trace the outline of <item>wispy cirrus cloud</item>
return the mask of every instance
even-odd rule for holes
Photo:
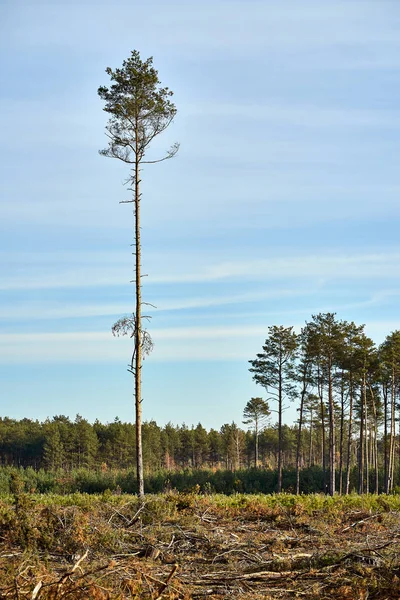
[[[67,362],[72,363],[127,362],[132,344],[129,338],[114,339],[110,333],[102,332],[77,332],[61,333],[22,334],[0,334],[0,359],[2,364],[47,363]],[[151,332],[156,344],[150,359],[158,361],[193,360],[218,360],[241,359],[245,356],[252,341],[262,339],[262,326],[237,326],[235,327],[196,327],[156,329]]]
[[[377,43],[397,43],[398,39],[395,31],[388,30],[383,26],[391,17],[396,5],[387,0],[377,3],[371,0],[363,0],[361,12],[359,1],[351,0],[322,4],[316,0],[304,0],[301,4],[291,1],[277,4],[272,0],[263,1],[249,0],[244,11],[242,2],[204,2],[199,6],[176,0],[167,6],[160,2],[153,2],[149,5],[126,7],[124,20],[116,11],[110,11],[108,3],[97,1],[95,10],[92,0],[87,0],[75,6],[73,23],[70,9],[66,5],[42,4],[42,10],[46,10],[47,21],[53,22],[53,27],[45,30],[45,21],[37,17],[38,9],[26,4],[25,11],[20,14],[19,26],[15,32],[15,38],[29,45],[41,44],[72,47],[79,41],[79,48],[89,48],[91,36],[87,32],[86,22],[91,22],[92,28],[102,35],[117,39],[123,37],[131,28],[131,17],[142,23],[151,18],[153,33],[159,41],[168,46],[174,44],[176,49],[201,47],[204,52],[204,33],[207,32],[207,47],[211,52],[218,48],[242,53],[251,49],[270,46],[323,47],[331,45]],[[139,29],[137,33],[141,41],[144,32]],[[29,27],[34,21],[35,27]],[[71,27],[75,33],[72,37]]]
[[[0,359],[2,364],[75,363],[128,362],[132,344],[130,339],[124,338],[116,339],[108,332],[75,332],[63,333],[56,332],[52,333],[26,334],[0,334]],[[155,329],[150,332],[156,344],[150,360],[158,362],[183,361],[224,361],[235,360],[246,361],[259,350],[267,334],[267,325],[261,322],[255,325],[219,326],[196,326]],[[366,333],[379,343],[392,331],[400,328],[399,319],[394,319],[371,320],[366,327]],[[305,322],[300,321],[294,324],[295,331],[299,331]],[[287,325],[293,325],[288,321]]]
[[[400,252],[396,250],[390,253],[341,254],[325,255],[317,254],[283,257],[272,256],[267,259],[225,261],[191,272],[161,275],[155,274],[151,279],[152,283],[170,282],[190,282],[213,281],[238,279],[251,280],[265,280],[265,278],[297,278],[334,277],[343,279],[352,278],[372,278],[392,277],[395,273],[400,260]]]
[[[147,268],[151,274],[146,281],[146,286],[161,284],[210,283],[221,281],[236,281],[240,280],[265,282],[271,279],[277,280],[309,278],[368,279],[396,278],[400,261],[400,250],[394,249],[389,252],[310,254],[291,256],[277,256],[272,254],[270,258],[258,259],[249,258],[215,262],[215,257],[202,253],[182,256],[175,260],[169,254],[148,256]],[[126,285],[130,271],[129,263],[126,256],[117,254],[108,256],[108,263],[102,264],[101,255],[98,263],[94,255],[89,255],[89,260],[85,261],[85,255],[82,254],[80,263],[71,268],[62,262],[58,266],[54,258],[44,272],[41,264],[37,271],[32,265],[25,272],[22,263],[19,276],[11,273],[0,284],[0,289],[5,291],[27,289],[104,287]],[[205,305],[212,300],[204,298]],[[122,262],[126,267],[121,267]]]
[[[275,125],[287,124],[310,128],[334,128],[337,132],[337,127],[356,129],[361,128],[400,128],[400,111],[393,109],[384,109],[380,108],[372,109],[329,106],[325,101],[324,105],[313,104],[299,104],[295,102],[291,104],[275,104],[271,103],[259,104],[238,103],[224,104],[213,103],[187,104],[183,109],[183,113],[189,116],[202,116],[206,118],[215,117],[222,119],[240,118],[242,122],[251,121],[271,122]]]
[[[258,303],[267,300],[295,298],[310,296],[315,292],[315,288],[304,288],[300,287],[296,289],[274,287],[273,289],[257,290],[250,290],[245,293],[218,294],[198,296],[188,296],[182,293],[171,298],[163,295],[159,291],[152,304],[146,308],[146,312],[157,314],[198,309]],[[127,313],[128,302],[122,303],[102,304],[90,299],[85,303],[79,302],[79,296],[74,302],[55,300],[53,302],[41,300],[35,303],[31,300],[25,305],[19,301],[18,305],[4,303],[0,308],[0,319],[10,320],[45,320],[89,318],[103,316],[119,316]]]

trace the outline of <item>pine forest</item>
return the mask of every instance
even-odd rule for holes
[[[260,354],[249,360],[249,373],[259,385],[260,396],[243,403],[243,422],[235,423],[228,417],[219,429],[206,430],[200,422],[195,426],[167,424],[160,427],[155,421],[143,422],[143,453],[148,491],[162,491],[171,487],[183,490],[198,487],[205,491],[234,492],[285,492],[300,493],[321,492],[334,494],[394,492],[400,484],[399,405],[400,379],[400,331],[391,332],[379,347],[364,333],[364,326],[339,320],[334,313],[314,315],[297,335],[291,327],[271,326]],[[2,418],[0,422],[0,449],[3,472],[13,468],[28,469],[34,489],[101,491],[120,487],[126,491],[135,492],[135,426],[117,419],[111,423],[90,423],[78,415],[74,421],[60,414],[43,422]],[[284,413],[289,410],[298,415],[295,423],[288,423]],[[4,472],[3,484],[7,490],[9,478]]]

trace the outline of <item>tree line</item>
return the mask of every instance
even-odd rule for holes
[[[167,424],[161,427],[154,421],[144,422],[142,426],[144,468],[146,476],[162,471],[175,472],[184,469],[204,469],[236,471],[254,467],[259,471],[276,471],[276,491],[284,491],[283,469],[295,469],[296,479],[293,492],[308,491],[299,484],[304,470],[316,468],[321,472],[321,490],[331,494],[344,493],[392,492],[400,482],[400,401],[400,331],[394,331],[378,346],[365,334],[363,325],[337,319],[334,313],[313,315],[297,335],[291,327],[271,326],[261,352],[250,362],[250,373],[263,391],[263,397],[251,398],[244,407],[242,423],[227,422],[219,429],[206,430],[199,422],[197,426]],[[136,460],[136,424],[121,422],[117,417],[113,423],[90,423],[79,415],[73,420],[61,415],[42,422],[25,419],[0,418],[0,465],[30,467],[52,471],[84,468],[103,470],[131,469]],[[284,412],[291,404],[298,417],[292,425],[284,424]]]
[[[282,475],[284,444],[282,415],[290,402],[296,402],[298,414],[296,451],[297,491],[299,493],[299,473],[305,463],[318,463],[322,468],[326,491],[333,495],[336,491],[349,494],[351,469],[356,466],[358,474],[357,492],[362,493],[384,491],[388,493],[393,491],[399,468],[399,436],[397,431],[400,385],[400,331],[391,332],[379,347],[364,333],[365,326],[337,319],[336,313],[321,313],[312,317],[297,335],[292,327],[274,326],[268,328],[268,335],[260,353],[250,362],[253,379],[266,390],[265,409],[273,405],[278,417],[277,467],[278,471],[278,492],[282,490]]]
[[[67,471],[82,468],[109,470],[131,469],[135,461],[135,424],[122,422],[117,418],[111,423],[104,424],[97,420],[92,424],[78,414],[74,421],[60,414],[43,422],[27,419],[18,420],[0,417],[0,464],[6,466],[42,468],[52,471],[61,469]],[[161,470],[174,471],[185,469],[224,469],[233,471],[254,466],[254,431],[243,429],[233,422],[225,424],[218,430],[214,429],[206,430],[200,423],[196,426],[166,424],[160,427],[155,421],[144,421],[143,426],[143,450],[146,474],[156,473]],[[267,426],[258,434],[259,464],[266,468],[275,469],[278,434],[277,426]],[[283,451],[285,465],[293,467],[296,453],[296,426],[285,425],[283,429],[284,446]]]

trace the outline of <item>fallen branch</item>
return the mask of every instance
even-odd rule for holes
[[[166,580],[160,587],[158,591],[158,594],[155,600],[160,600],[161,597],[166,588],[168,587],[169,583],[175,574],[178,569],[178,564],[175,564],[173,567]]]
[[[80,557],[74,565],[71,571],[71,573],[74,573],[79,567],[80,569],[80,564],[87,558],[89,551],[88,549],[87,549],[84,554]]]
[[[217,559],[219,559],[229,554],[234,553],[238,553],[246,557],[251,561],[257,563],[264,562],[262,558],[259,555],[255,554],[251,554],[242,549],[238,548],[233,548],[218,554],[213,558],[212,563],[213,564],[219,560]]]
[[[365,517],[365,518],[355,522],[348,526],[343,529],[342,529],[341,533],[343,533],[357,526],[358,525],[363,524],[368,521],[370,520],[378,517],[381,516],[381,513],[376,513],[376,514]]]
[[[32,593],[31,600],[35,600],[37,597],[39,592],[43,585],[42,581],[39,581],[35,587]]]

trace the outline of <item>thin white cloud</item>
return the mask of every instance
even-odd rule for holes
[[[98,101],[97,104],[95,95],[89,105],[83,104],[78,104],[73,100],[63,106],[54,106],[54,100],[44,99],[40,101],[29,98],[0,98],[0,110],[8,115],[2,126],[2,135],[9,140],[9,147],[21,149],[21,139],[25,150],[30,141],[36,148],[46,144],[51,145],[52,153],[63,147],[70,150],[74,149],[80,153],[90,148],[95,158],[97,148],[104,144],[104,135],[103,130],[107,119],[102,112],[102,107]],[[90,154],[85,158],[88,165]]]
[[[362,5],[357,1],[334,1],[327,4],[316,0],[290,1],[277,3],[272,0],[262,2],[249,0],[245,5],[241,2],[204,2],[200,5],[180,1],[167,4],[152,1],[140,6],[123,4],[123,18],[119,12],[106,3],[81,2],[72,6],[48,4],[44,3],[34,8],[27,4],[14,25],[15,41],[28,46],[67,47],[79,50],[83,48],[92,49],[93,37],[118,41],[132,33],[132,24],[151,22],[154,39],[165,46],[178,51],[201,48],[205,51],[204,40],[206,35],[208,52],[218,49],[237,53],[272,46],[308,47],[315,48],[353,44],[362,45],[369,43],[398,43],[396,31],[383,26],[390,21],[396,6],[387,0],[378,2],[363,0]],[[135,32],[139,42],[144,44],[146,29],[138,27]],[[91,23],[90,31],[88,36],[87,23]],[[41,11],[47,11],[45,20]]]
[[[60,306],[42,302],[37,305],[31,302],[25,306],[21,303],[17,306],[3,304],[0,308],[0,319],[24,321],[31,320],[75,319],[80,318],[89,318],[103,316],[121,316],[127,313],[127,306],[120,304],[113,304],[107,305],[99,304],[73,305],[66,303]]]
[[[0,282],[0,290],[6,291],[15,290],[32,290],[64,288],[108,287],[109,286],[123,285],[127,283],[127,272],[120,268],[109,272],[102,272],[100,268],[93,272],[86,272],[82,269],[66,270],[63,272],[47,274],[42,272],[35,274],[21,277],[13,276],[9,277],[7,281]]]
[[[168,234],[170,243],[183,232],[193,228],[195,238],[221,230],[221,222],[226,230],[236,227],[269,230],[273,229],[288,230],[304,226],[334,224],[346,221],[359,222],[361,217],[366,224],[370,219],[395,218],[400,217],[400,204],[398,200],[400,189],[397,173],[389,174],[388,184],[377,182],[374,177],[367,183],[355,183],[346,169],[339,179],[340,183],[333,179],[325,169],[316,169],[311,164],[306,169],[295,165],[281,165],[270,171],[257,164],[240,167],[240,178],[233,168],[210,173],[201,190],[189,177],[175,182],[169,180],[162,196],[158,197],[155,189],[151,189],[146,196],[150,202],[144,205],[144,229],[162,233],[163,239]],[[124,238],[128,244],[131,239],[130,221],[125,210],[118,210],[117,199],[124,199],[124,188],[118,189],[119,178],[114,179],[108,195],[99,190],[101,201],[96,209],[96,195],[81,196],[68,192],[65,199],[53,202],[37,201],[28,202],[14,197],[10,184],[10,197],[4,191],[2,212],[3,224],[12,226],[16,223],[33,224],[38,227],[53,227],[64,233],[72,228],[83,232],[89,228],[105,229],[114,232],[115,238]],[[175,177],[180,177],[179,170],[173,173]],[[187,203],[188,193],[193,201]],[[152,184],[150,176],[145,182]],[[109,178],[103,181],[110,186]],[[170,210],[165,212],[166,202]],[[41,195],[38,188],[36,194]],[[158,240],[153,238],[153,244]]]
[[[291,297],[297,297],[312,294],[314,290],[310,289],[305,290],[301,288],[295,289],[279,289],[275,288],[267,291],[250,291],[246,293],[239,294],[221,295],[215,294],[209,297],[179,298],[172,300],[165,299],[155,300],[155,304],[158,310],[169,311],[175,311],[196,308],[204,308],[256,302],[269,299],[281,299]]]
[[[156,309],[149,308],[145,311],[154,317],[160,317],[163,312],[168,314],[169,323],[179,315],[179,326],[155,330],[160,339],[180,339],[184,337],[209,337],[210,325],[199,325],[191,329],[182,329],[183,322],[207,323],[218,322],[217,337],[224,331],[234,336],[240,329],[228,325],[222,330],[222,323],[243,323],[249,320],[263,322],[274,320],[288,324],[302,316],[306,322],[312,314],[336,311],[339,315],[359,310],[370,309],[385,310],[388,304],[400,296],[400,289],[384,289],[374,293],[358,294],[358,300],[349,301],[347,292],[341,288],[335,290],[335,298],[332,297],[332,288],[328,287],[324,289],[325,283],[322,279],[317,286],[304,289],[273,289],[269,291],[227,295],[195,298],[163,299],[158,300]],[[25,306],[21,303],[17,306],[5,304],[0,307],[0,317],[10,325],[14,321],[21,322],[48,321],[66,319],[93,319],[106,316],[115,319],[128,313],[127,304],[80,304],[73,305],[65,304],[55,306],[41,302],[37,305],[30,303]],[[237,312],[218,313],[218,318],[213,311],[205,313],[197,310],[195,315],[182,312],[186,309],[199,309],[237,305]],[[292,307],[285,303],[285,308],[271,307],[270,302],[262,310],[259,303],[264,300],[283,300],[292,298]],[[312,302],[316,295],[319,299],[319,305],[304,304],[304,298]],[[248,307],[257,302],[257,308],[250,311]],[[246,310],[242,305],[246,303]],[[108,331],[105,335],[110,336]]]
[[[191,117],[197,117],[240,118],[241,122],[256,120],[258,122],[269,122],[273,124],[288,124],[311,128],[331,128],[336,131],[337,127],[350,128],[383,127],[392,129],[400,127],[400,111],[392,109],[385,110],[381,109],[368,109],[345,107],[347,108],[314,105],[290,104],[275,104],[271,103],[261,104],[233,104],[204,103],[200,104],[187,104],[182,109],[182,114]]]
[[[151,278],[151,282],[199,282],[229,280],[264,280],[269,277],[278,278],[288,278],[319,277],[349,279],[393,277],[398,271],[398,265],[400,261],[400,251],[395,251],[391,253],[328,255],[317,254],[285,257],[272,257],[267,259],[227,261],[218,263],[201,270],[177,274],[156,275]]]
[[[73,332],[69,333],[0,334],[0,358],[3,364],[74,363],[128,362],[131,349],[131,340],[125,338],[117,339],[113,338],[110,333],[100,332]],[[247,360],[257,352],[265,337],[267,330],[265,323],[255,325],[227,326],[187,327],[156,329],[151,332],[156,344],[150,360],[165,362],[182,360],[186,361],[197,360],[212,361]],[[365,332],[380,344],[390,332],[400,327],[399,319],[372,320],[367,324]],[[302,325],[301,323],[295,324],[295,330],[299,331]]]
[[[82,333],[73,332],[69,333],[7,334],[0,334],[0,359],[3,364],[46,363],[69,363],[128,362],[132,341],[126,338],[114,339],[110,333],[100,332],[88,332]],[[226,360],[243,358],[252,339],[262,339],[262,328],[257,326],[235,327],[195,327],[152,330],[152,335],[156,345],[150,360],[162,361],[187,360]]]
[[[240,338],[249,336],[260,335],[263,329],[261,325],[255,325],[251,326],[243,325],[238,326],[221,326],[179,327],[160,329],[156,329],[152,332],[152,336],[156,339],[169,341],[174,340],[193,340],[206,339],[213,340],[223,338]]]
[[[0,319],[15,320],[43,320],[89,318],[103,316],[120,316],[127,313],[127,304],[97,304],[93,303],[81,304],[71,304],[65,303],[61,305],[41,302],[37,304],[30,302],[26,306],[21,303],[16,306],[12,304],[3,304],[0,308]],[[174,299],[160,297],[155,299],[152,303],[155,308],[150,306],[146,308],[146,312],[158,314],[162,312],[171,312],[194,309],[258,302],[269,299],[281,299],[291,297],[298,297],[312,294],[314,290],[310,288],[306,290],[300,289],[275,289],[267,291],[252,291],[242,294],[220,295],[216,294],[208,297],[181,297]]]
[[[309,278],[368,279],[396,278],[400,261],[400,251],[396,249],[390,252],[331,254],[308,254],[284,257],[273,256],[263,259],[248,259],[225,261],[216,261],[214,256],[201,253],[194,255],[187,253],[176,260],[172,260],[172,254],[154,254],[148,257],[146,271],[151,273],[146,281],[146,285],[181,283],[200,283],[226,281],[256,281],[265,282],[270,278],[276,280]],[[54,266],[55,272],[42,272],[39,264],[37,272],[25,272],[22,268],[21,275],[10,275],[0,283],[0,289],[4,291],[30,289],[103,287],[127,285],[130,272],[126,257],[123,260],[125,268],[120,266],[118,253],[115,257],[115,266],[111,258],[106,265],[99,265],[89,261],[85,263],[85,256],[82,254],[81,263],[73,269]]]

